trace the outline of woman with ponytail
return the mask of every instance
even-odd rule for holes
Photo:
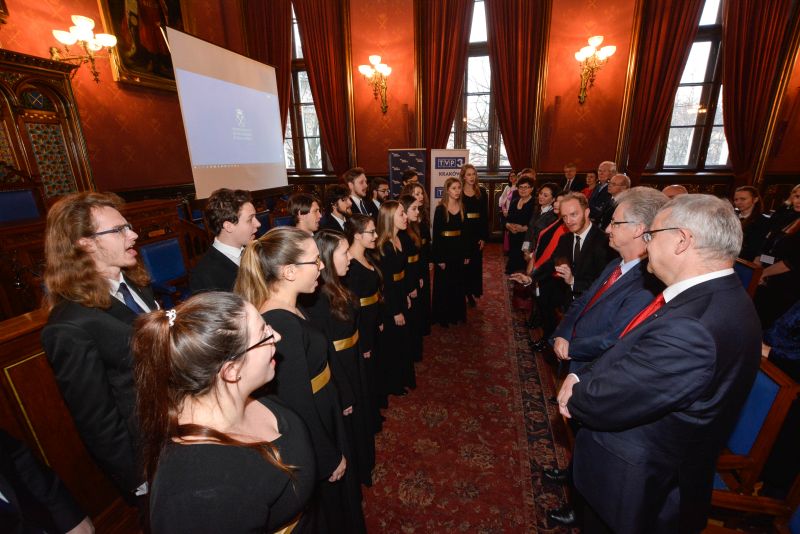
[[[138,410],[147,480],[150,484],[150,520],[152,533],[195,532],[276,532],[291,528],[293,532],[313,532],[314,516],[304,511],[313,492],[315,473],[314,455],[305,425],[296,414],[272,398],[253,399],[250,395],[275,377],[275,346],[282,336],[267,325],[252,305],[232,293],[211,292],[198,295],[168,311],[157,311],[140,316],[133,339]]]
[[[347,274],[350,262],[349,247],[346,237],[337,231],[322,228],[314,236],[322,262],[328,267],[320,273],[320,283],[316,292],[303,302],[308,301],[307,310],[311,321],[325,332],[328,340],[329,362],[338,391],[349,439],[353,446],[353,453],[349,469],[357,474],[360,482],[368,486],[372,484],[371,472],[375,464],[374,436],[371,430],[369,395],[362,381],[363,372],[358,343],[360,337],[357,321],[360,304],[356,296],[343,283],[341,278]]]
[[[310,321],[306,311],[297,306],[298,296],[315,292],[321,271],[327,267],[322,260],[317,245],[307,232],[294,227],[276,227],[251,243],[244,250],[234,291],[256,306],[265,321],[281,333],[282,338],[276,345],[279,362],[275,380],[270,386],[270,393],[297,412],[308,428],[317,462],[317,484],[316,491],[321,512],[318,516],[321,532],[365,532],[360,487],[348,467],[350,448],[345,430],[341,405],[328,361],[328,340],[324,332]]]
[[[421,238],[418,232],[420,216],[420,202],[411,195],[401,195],[399,200],[407,214],[408,224],[406,229],[398,233],[407,259],[406,278],[406,283],[408,295],[411,300],[411,306],[408,312],[411,353],[413,359],[416,363],[422,360],[423,344],[422,321],[422,307],[419,302],[420,290],[423,283],[422,275]]]
[[[431,270],[433,266],[431,255],[431,235],[430,204],[424,188],[420,183],[412,183],[401,190],[401,196],[410,195],[420,202],[418,221],[409,221],[409,226],[413,228],[420,237],[420,272],[422,279],[422,284],[420,288],[417,303],[420,307],[422,333],[425,337],[430,334],[431,320]]]
[[[461,322],[466,322],[466,300],[464,275],[466,266],[469,262],[469,243],[465,234],[466,226],[462,198],[462,187],[459,178],[451,177],[444,182],[444,193],[434,215],[433,230],[432,259],[435,263],[432,313],[434,320],[444,327]]]

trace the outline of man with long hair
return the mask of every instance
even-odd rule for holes
[[[138,236],[120,212],[123,201],[114,194],[89,192],[69,195],[55,203],[48,212],[45,236],[46,268],[44,278],[50,315],[40,338],[62,395],[86,447],[98,465],[120,490],[125,499],[133,503],[134,496],[146,492],[137,456],[138,431],[134,415],[135,395],[129,342],[134,321],[139,314],[158,309],[149,285],[149,276],[138,260],[134,245]]]

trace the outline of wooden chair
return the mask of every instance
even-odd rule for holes
[[[734,270],[741,280],[744,287],[751,298],[754,296],[763,272],[763,267],[752,262],[737,258],[736,262],[734,265]]]
[[[46,211],[44,203],[44,192],[41,182],[7,164],[0,163],[0,224],[13,224],[40,219],[45,215]]]
[[[768,457],[790,408],[800,390],[795,382],[767,359],[762,357],[759,372],[748,397],[741,411],[736,425],[727,443],[727,447],[720,456],[717,462],[717,472],[714,482],[714,489],[731,493],[750,495]]]

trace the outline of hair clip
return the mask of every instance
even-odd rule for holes
[[[177,313],[175,309],[170,309],[165,311],[167,318],[168,316],[169,324],[168,322],[169,327],[173,327],[174,326],[174,322],[177,315]]]

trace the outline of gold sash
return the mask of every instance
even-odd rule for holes
[[[364,307],[369,306],[378,302],[379,300],[380,294],[381,293],[377,292],[376,293],[368,297],[362,298],[360,299],[360,303],[361,307]]]
[[[359,333],[357,329],[356,332],[349,338],[333,341],[334,348],[338,352],[353,347],[357,342],[359,338]]]
[[[460,230],[456,230],[454,231],[445,231],[440,234],[444,237],[454,237],[462,235]]]
[[[328,364],[326,362],[326,365],[322,372],[321,372],[316,376],[311,379],[312,392],[315,394],[319,391],[326,386],[329,381],[331,376],[331,372]]]
[[[467,213],[466,216],[469,219],[477,219],[481,217],[480,213]]]
[[[414,263],[418,261],[419,261],[419,254],[416,255],[410,256],[407,258],[408,263]]]
[[[292,522],[283,528],[279,530],[274,532],[273,534],[291,534],[297,526],[302,515],[298,515]]]
[[[403,280],[405,276],[405,272],[404,270],[402,271],[394,274],[393,277],[393,281],[397,282]]]

